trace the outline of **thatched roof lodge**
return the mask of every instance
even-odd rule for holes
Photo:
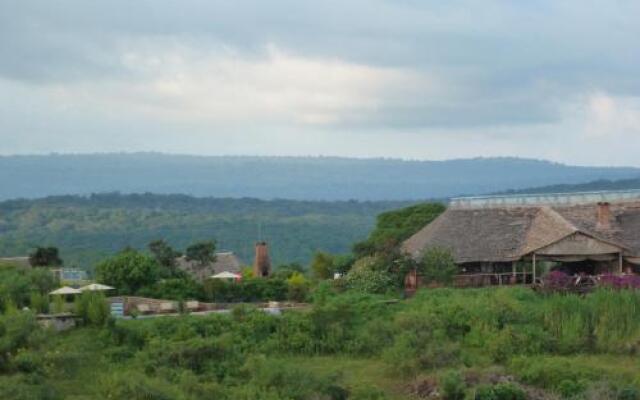
[[[450,249],[462,274],[511,273],[516,277],[516,266],[528,263],[533,265],[520,279],[529,280],[536,277],[536,262],[550,262],[573,273],[597,274],[606,272],[615,273],[640,273],[640,191],[588,193],[461,198],[452,200],[448,209],[430,224],[426,226],[403,243],[403,251],[418,259],[428,248],[437,247]]]

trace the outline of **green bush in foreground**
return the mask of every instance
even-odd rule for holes
[[[492,386],[490,385],[483,385],[477,388],[475,393],[474,400],[526,400],[527,398],[525,391],[518,386],[512,383],[501,383]]]
[[[527,289],[517,288],[470,290],[442,289],[420,291],[409,301],[389,301],[388,297],[352,291],[337,294],[328,281],[313,292],[314,305],[308,309],[275,316],[245,305],[227,314],[110,321],[102,294],[88,293],[77,298],[77,309],[86,326],[56,335],[38,327],[34,314],[13,308],[0,317],[0,381],[18,398],[53,393],[61,398],[206,399],[350,399],[377,400],[402,394],[415,381],[429,381],[429,394],[435,390],[447,399],[521,400],[524,388],[534,387],[546,395],[567,398],[633,400],[637,395],[638,377],[633,358],[624,355],[628,345],[638,341],[638,321],[626,320],[636,315],[635,294],[604,291],[585,296],[539,296]],[[591,333],[590,346],[582,346],[584,339],[575,332]],[[571,317],[569,310],[578,310],[589,319]],[[607,316],[610,306],[618,301],[622,308]],[[549,311],[567,324],[549,320]],[[493,384],[508,377],[515,378],[513,383]],[[606,329],[615,340],[606,339],[601,329]]]
[[[460,372],[454,371],[450,371],[443,376],[441,380],[442,393],[445,400],[464,400],[466,393],[466,384]]]

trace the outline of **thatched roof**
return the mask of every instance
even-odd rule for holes
[[[571,206],[563,205],[513,206],[473,208],[450,208],[434,221],[415,234],[403,243],[402,250],[418,258],[427,249],[433,247],[441,247],[450,249],[458,263],[474,262],[507,262],[517,260],[537,250],[557,242],[575,233],[579,233],[618,247],[629,257],[640,257],[640,201],[612,203],[610,227],[605,229],[597,225],[598,204],[584,204]]]
[[[201,266],[197,261],[188,261],[185,256],[180,257],[176,260],[179,268],[187,272],[197,279],[202,280],[219,273],[224,272],[240,273],[243,265],[236,255],[232,252],[220,252],[216,254],[216,258],[214,262]]]

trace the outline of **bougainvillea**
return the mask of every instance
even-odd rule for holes
[[[550,271],[543,279],[545,287],[552,289],[566,289],[573,285],[573,280],[571,276],[561,271]]]
[[[606,287],[617,289],[640,289],[640,276],[634,275],[621,275],[605,274],[600,277],[599,282],[601,286]]]

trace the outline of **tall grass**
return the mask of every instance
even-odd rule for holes
[[[586,351],[613,352],[613,353],[634,352],[640,349],[640,291],[601,289],[584,297],[580,297],[576,295],[556,295],[546,298],[544,302],[544,327],[552,336],[558,346],[557,350],[562,353]]]

